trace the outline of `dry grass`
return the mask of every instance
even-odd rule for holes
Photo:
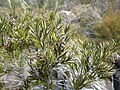
[[[119,39],[120,37],[120,11],[116,11],[118,12],[112,12],[107,15],[103,17],[102,21],[98,23],[97,24],[94,29],[95,29],[95,30],[100,38],[104,38],[105,40],[105,38],[110,39]]]

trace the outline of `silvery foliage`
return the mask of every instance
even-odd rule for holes
[[[77,18],[78,22],[76,24],[78,25],[73,25],[73,28],[74,26],[77,31],[85,36],[95,37],[94,36],[94,34],[93,29],[92,31],[94,25],[99,21],[101,21],[102,18],[100,9],[92,6],[89,4],[85,4],[87,5],[79,5],[73,8],[73,12],[74,12]]]
[[[62,18],[62,22],[65,24],[70,24],[72,28],[78,32],[82,33],[83,35],[88,36],[92,34],[93,35],[94,33],[92,29],[95,24],[99,21],[101,21],[102,18],[100,9],[97,8],[92,6],[89,4],[84,5],[78,4],[80,5],[76,5],[72,8],[71,9],[70,11],[64,10],[62,10],[59,12]]]
[[[77,2],[77,0],[73,1],[71,0],[69,0],[69,2],[66,0],[65,1],[63,6],[65,7],[60,11],[61,17],[62,15],[62,20],[64,24],[69,24],[67,23],[71,24],[72,27],[73,25],[73,29],[76,30],[81,33],[85,35],[86,36],[88,36],[92,34],[92,35],[94,34],[93,29],[92,31],[94,25],[98,22],[100,22],[104,13],[108,8],[111,2],[110,0],[91,0],[89,4],[82,4],[78,3],[76,5],[75,1]],[[114,1],[116,2],[118,0]]]
[[[89,4],[85,5],[80,5],[76,6],[73,8],[73,12],[74,12],[78,20],[79,26],[79,28],[84,27],[89,28],[93,26],[96,22],[96,21],[100,21],[101,20],[100,9],[97,8],[92,6]]]
[[[91,5],[96,7],[99,8],[102,12],[106,11],[109,5],[109,2],[111,1],[107,0],[91,0]]]

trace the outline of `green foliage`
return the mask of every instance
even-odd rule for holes
[[[19,84],[21,89],[22,88],[26,89],[30,88],[31,84],[34,86],[41,84],[45,86],[46,88],[50,88],[50,84],[48,83],[51,78],[53,68],[57,66],[57,64],[63,64],[70,60],[70,56],[68,53],[68,48],[70,48],[66,45],[69,39],[69,31],[68,33],[69,27],[67,26],[65,26],[61,24],[61,19],[60,19],[58,14],[54,12],[48,12],[43,14],[45,15],[43,17],[42,13],[39,17],[35,16],[31,16],[30,13],[20,14],[16,15],[16,17],[15,18],[13,14],[5,18],[1,18],[0,28],[1,34],[0,32],[1,36],[0,44],[1,48],[0,52],[1,58],[1,63],[7,65],[2,67],[1,70],[5,70],[3,74],[8,73],[12,71],[21,74],[23,73],[24,65],[27,64],[29,65],[30,69],[29,74],[31,75],[24,79],[23,80],[24,85]],[[18,77],[23,78],[25,77],[22,77],[18,75]],[[13,70],[16,68],[18,70]],[[11,63],[8,65],[6,64]],[[5,53],[4,54],[4,55],[1,54]],[[25,86],[23,87],[20,86]]]
[[[86,86],[89,85],[90,85],[90,83],[99,79],[103,79],[107,77],[108,77],[109,72],[113,69],[113,65],[110,62],[112,61],[111,56],[111,55],[114,51],[117,45],[114,41],[110,43],[109,42],[101,43],[97,45],[93,43],[84,42],[84,43],[79,42],[79,39],[77,42],[73,42],[73,46],[75,47],[72,47],[73,57],[72,63],[69,64],[70,68],[71,71],[73,76],[72,75],[73,79],[74,80],[70,80],[72,81],[71,84],[72,84],[74,89],[72,90],[77,90],[81,89]]]
[[[43,85],[44,89],[47,90],[49,89],[54,90],[55,85],[56,85],[61,88],[59,84],[63,84],[61,83],[55,83],[55,79],[57,81],[64,81],[63,86],[64,86],[70,90],[70,89],[74,90],[78,90],[89,85],[94,81],[98,79],[102,79],[107,77],[109,72],[112,68],[114,66],[110,63],[111,61],[111,55],[116,51],[116,47],[117,45],[114,41],[112,42],[101,43],[97,45],[97,44],[87,42],[83,42],[79,39],[81,38],[76,38],[72,36],[72,32],[69,27],[62,24],[62,21],[59,15],[56,11],[49,11],[45,9],[47,8],[41,9],[43,10],[39,15],[35,11],[34,15],[27,9],[26,8],[25,3],[21,4],[23,9],[24,10],[20,13],[16,13],[14,9],[14,5],[12,6],[9,1],[10,7],[10,13],[13,13],[11,14],[7,14],[6,16],[2,16],[0,19],[0,75],[3,76],[7,74],[9,76],[12,72],[14,76],[16,76],[15,80],[14,80],[10,82],[8,80],[7,86],[3,87],[6,89],[13,89],[14,86],[15,89],[26,90],[30,90],[35,88],[36,86]],[[12,88],[9,88],[9,83],[12,83],[16,83],[16,84],[12,86]],[[3,86],[5,81],[1,82],[1,86]],[[57,74],[58,78],[55,78]]]
[[[68,27],[64,27],[61,23],[61,19],[57,19],[60,17],[54,16],[54,14],[55,13],[51,12],[49,18],[44,18],[44,20],[41,16],[41,18],[35,18],[34,22],[30,27],[31,31],[30,32],[30,37],[33,44],[32,48],[36,54],[37,55],[31,56],[28,57],[33,57],[35,56],[35,58],[31,58],[32,61],[31,61],[28,63],[31,68],[31,70],[29,72],[31,75],[27,78],[31,80],[31,79],[35,80],[35,85],[38,84],[37,85],[41,84],[48,88],[48,87],[50,88],[49,84],[49,80],[51,79],[53,68],[54,68],[59,64],[63,64],[70,60],[70,57],[68,53],[68,46],[66,46],[67,41],[68,43],[69,38],[68,29],[69,29]],[[31,53],[31,48],[29,48],[29,53]],[[31,62],[36,61],[33,63]],[[40,83],[37,83],[38,81]]]

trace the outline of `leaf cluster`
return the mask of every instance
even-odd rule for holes
[[[72,38],[72,33],[70,30],[69,26],[63,25],[61,19],[59,15],[56,11],[49,11],[44,8],[42,12],[37,16],[36,14],[31,14],[31,12],[23,7],[23,12],[18,14],[14,13],[14,10],[10,10],[11,14],[6,15],[6,17],[2,16],[0,19],[0,75],[3,76],[7,74],[9,76],[12,72],[15,77],[18,77],[11,81],[11,82],[7,83],[8,86],[3,88],[8,89],[12,89],[14,88],[9,88],[8,84],[12,82],[12,83],[17,83],[12,86],[10,86],[10,87],[14,87],[15,89],[26,90],[30,90],[35,88],[36,87],[42,86],[46,90],[50,89],[53,90],[55,89],[55,84],[58,88],[56,89],[59,89],[78,90],[91,84],[93,81],[107,77],[110,70],[112,69],[113,65],[110,63],[111,59],[111,55],[116,51],[116,47],[117,45],[114,41],[112,42],[101,43],[97,44],[88,42],[81,42],[83,41],[79,39],[81,38],[76,38],[76,41],[73,36]],[[6,86],[5,80],[2,81],[5,83]]]

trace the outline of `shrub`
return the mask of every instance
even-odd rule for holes
[[[5,15],[7,16],[2,16],[0,20],[0,69],[1,81],[4,81],[0,84],[2,85],[4,89],[12,89],[29,90],[37,88],[41,89],[42,88],[47,90],[50,89],[55,90],[55,88],[59,89],[78,90],[89,85],[94,81],[98,79],[106,78],[107,77],[109,72],[112,68],[114,66],[108,61],[112,61],[110,57],[113,52],[115,52],[117,43],[114,42],[110,43],[109,42],[97,44],[92,43],[88,42],[84,42],[80,41],[80,38],[72,37],[72,32],[70,30],[69,26],[65,25],[62,24],[61,19],[56,11],[49,11],[44,8],[42,12],[38,15],[36,13],[32,14],[31,13],[30,11],[23,7],[23,11],[17,14],[15,10],[11,10],[11,14]],[[6,76],[11,77],[7,79],[1,78]],[[12,77],[13,79],[10,78]]]
[[[106,39],[108,40],[115,39],[119,40],[120,36],[120,11],[116,12],[113,12],[108,15],[105,15],[102,19],[102,21],[97,24],[94,29],[97,33],[99,38]]]

